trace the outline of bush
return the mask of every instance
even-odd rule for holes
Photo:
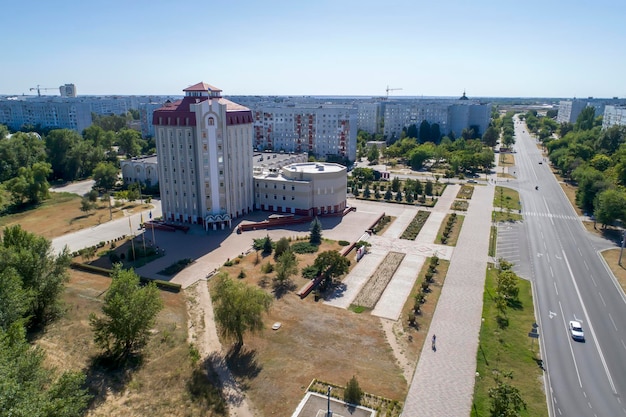
[[[295,253],[302,254],[311,253],[315,253],[319,250],[319,246],[311,244],[312,243],[306,242],[297,242],[291,245],[291,250]]]
[[[301,273],[303,278],[312,279],[316,278],[319,274],[319,269],[313,265],[310,265],[304,268],[303,268]]]
[[[272,263],[268,262],[266,264],[262,265],[261,270],[262,272],[266,274],[270,273],[274,271],[274,266]]]
[[[341,246],[347,246],[351,243],[350,242],[343,240],[339,240],[338,243]]]
[[[238,275],[237,277],[240,279],[242,279],[246,277],[246,275],[244,271],[243,272],[243,268]]]
[[[232,262],[229,258],[223,265],[223,266],[228,267],[234,266],[233,265],[233,260]]]

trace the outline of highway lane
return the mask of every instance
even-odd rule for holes
[[[527,133],[524,125],[516,123],[517,151],[516,157],[517,185],[520,192],[525,220],[521,229],[527,238],[531,277],[534,283],[537,314],[549,389],[549,403],[552,415],[579,416],[626,416],[624,397],[626,391],[626,333],[623,321],[626,316],[626,300],[597,252],[602,246],[586,232],[536,146],[535,141]],[[574,317],[581,321],[585,330],[586,343],[575,342],[571,339],[567,325]]]

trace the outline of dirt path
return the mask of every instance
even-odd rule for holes
[[[234,417],[254,417],[255,415],[251,410],[242,391],[241,391],[226,364],[222,347],[217,336],[217,330],[215,326],[212,304],[206,281],[200,279],[197,283],[185,289],[189,316],[188,341],[196,346],[203,360],[209,357],[213,367],[222,385],[223,393],[229,408],[229,416]]]
[[[402,345],[403,343],[398,338],[397,333],[402,331],[401,326],[402,326],[400,321],[394,321],[382,318],[380,319],[381,325],[385,333],[387,340],[391,347],[394,355],[398,363],[398,366],[402,369],[404,377],[409,385],[411,381],[417,364],[416,360],[411,360],[405,353],[405,349]]]

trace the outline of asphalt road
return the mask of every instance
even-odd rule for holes
[[[519,261],[529,263],[530,278],[534,284],[535,304],[544,364],[547,371],[548,403],[551,416],[626,416],[626,325],[626,297],[597,251],[616,245],[591,235],[584,228],[536,145],[535,140],[529,136],[524,124],[516,123],[516,185],[521,196],[524,221],[519,230],[526,238],[519,241],[528,246],[519,251],[528,257]],[[585,342],[574,341],[569,334],[568,323],[575,318],[581,321],[585,332]]]

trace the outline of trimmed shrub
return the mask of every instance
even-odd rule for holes
[[[315,253],[319,250],[319,246],[311,244],[311,243],[303,241],[299,242],[297,242],[291,245],[291,250],[295,253],[302,254],[311,253]]]

